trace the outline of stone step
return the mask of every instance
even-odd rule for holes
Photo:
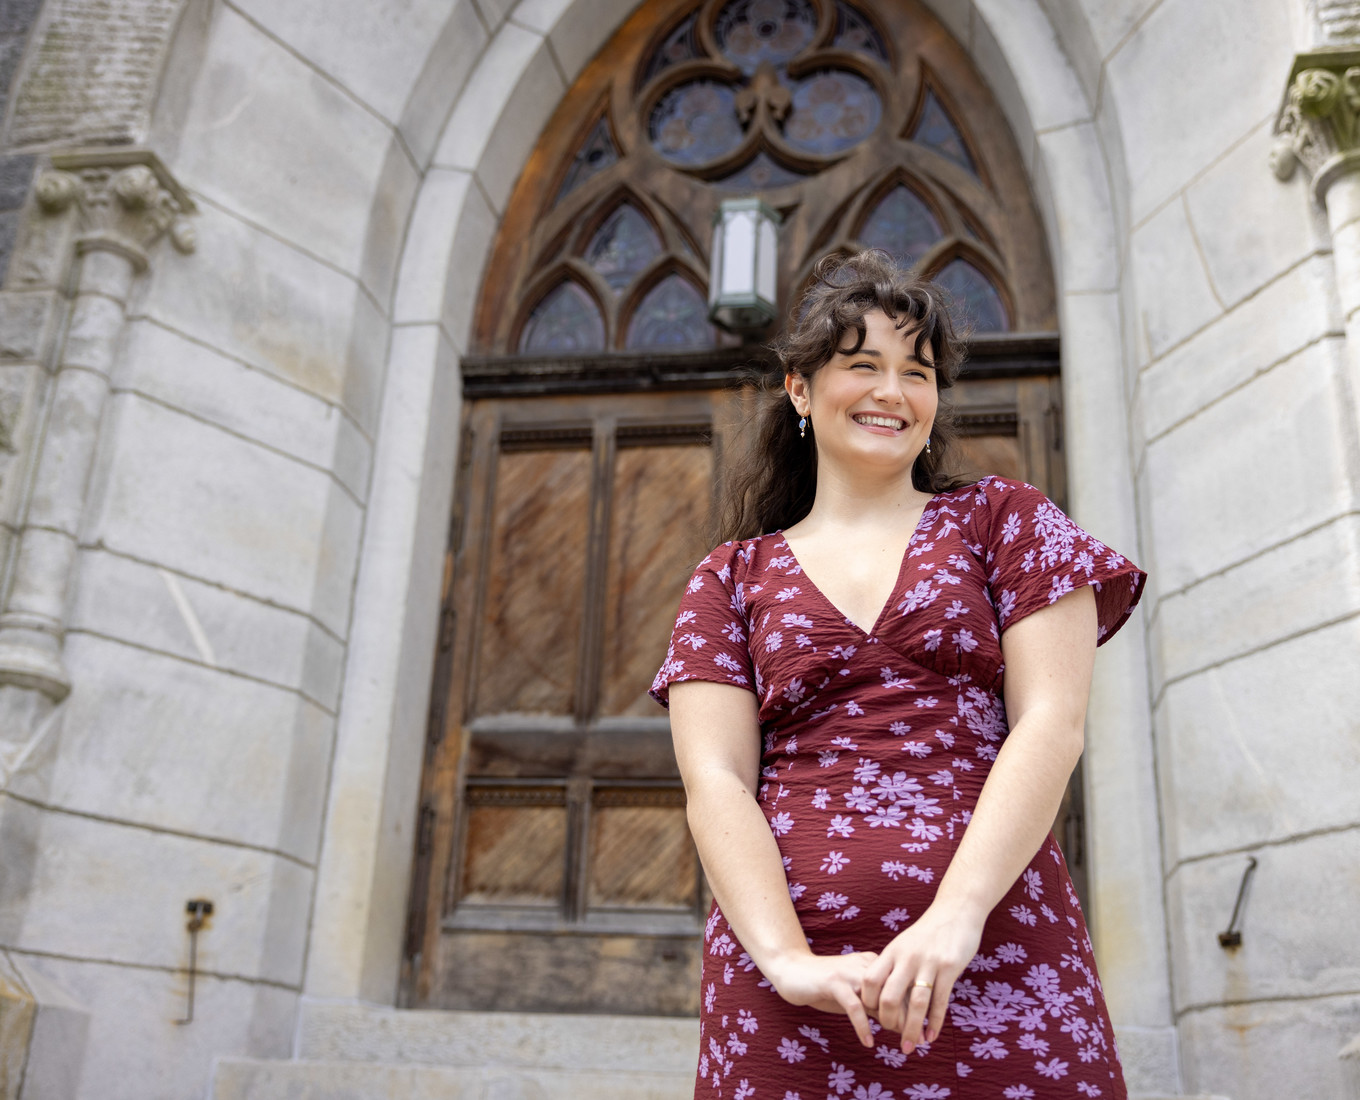
[[[262,1061],[246,1059],[222,1059],[217,1066],[210,1100],[691,1100],[694,1088],[694,1073],[588,1072],[501,1067],[378,1064],[352,1061]]]
[[[692,1083],[697,1063],[699,1040],[698,1020],[690,1018],[405,1010],[348,1003],[305,1002],[301,1010],[296,1055],[301,1061],[555,1070],[574,1072],[680,1074]]]

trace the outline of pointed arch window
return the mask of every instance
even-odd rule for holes
[[[779,301],[786,307],[818,258],[836,248],[881,247],[945,285],[972,332],[1045,332],[1057,327],[1051,270],[1022,161],[1001,111],[965,53],[918,0],[647,0],[589,66],[547,126],[508,203],[479,302],[473,349],[482,354],[581,355],[729,346],[741,341],[711,328],[703,310],[713,215],[723,198],[753,194],[784,215],[779,240]]]

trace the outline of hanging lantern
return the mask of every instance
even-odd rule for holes
[[[715,217],[710,278],[709,318],[732,332],[751,333],[764,329],[776,315],[777,250],[776,233],[781,219],[775,211],[755,197],[723,200]]]

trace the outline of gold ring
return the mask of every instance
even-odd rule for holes
[[[913,984],[913,988],[924,988],[928,989],[933,988],[933,983],[917,980]]]

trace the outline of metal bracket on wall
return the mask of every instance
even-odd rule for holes
[[[1257,866],[1257,861],[1255,857],[1248,857],[1247,865],[1243,873],[1229,926],[1226,930],[1218,934],[1218,939],[1220,946],[1226,949],[1238,948],[1242,944],[1242,933],[1237,927],[1246,894],[1249,881]]]
[[[186,910],[190,918],[186,926],[190,939],[190,951],[188,977],[187,1012],[185,1018],[175,1021],[179,1026],[193,1022],[196,973],[197,939],[199,931],[205,926],[207,918],[213,914],[214,908],[213,903],[206,899],[190,899],[186,904]]]

